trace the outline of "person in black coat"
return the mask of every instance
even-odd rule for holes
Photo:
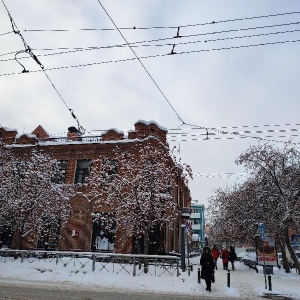
[[[214,270],[215,266],[211,252],[211,249],[208,247],[204,247],[203,252],[200,259],[200,264],[202,267],[201,274],[201,278],[205,280],[206,284],[206,290],[210,292],[211,292],[211,283],[214,282]]]
[[[235,270],[234,263],[237,259],[237,256],[235,250],[233,246],[230,246],[229,255],[229,261],[231,262],[232,270]]]

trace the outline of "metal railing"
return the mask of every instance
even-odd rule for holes
[[[57,265],[61,265],[64,267],[73,265],[73,267],[79,266],[81,269],[90,266],[92,271],[112,272],[116,274],[123,273],[134,276],[145,275],[159,276],[164,275],[179,276],[179,264],[180,258],[174,256],[152,255],[142,255],[120,254],[89,252],[54,251],[34,250],[22,250],[0,249],[0,262],[6,263],[7,261],[23,263],[25,261],[31,263],[42,260],[49,263],[54,263]]]
[[[102,141],[102,137],[100,136],[79,136],[77,137],[54,137],[42,138],[38,138],[38,142],[42,144],[47,143],[63,143],[82,142],[98,142]]]

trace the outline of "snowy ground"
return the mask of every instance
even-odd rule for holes
[[[221,261],[218,262],[218,269],[216,272],[216,281],[212,287],[212,292],[208,293],[205,289],[205,284],[203,280],[198,285],[197,278],[197,272],[199,265],[199,257],[192,258],[191,261],[194,265],[194,270],[189,277],[187,272],[181,272],[180,276],[176,278],[176,273],[172,276],[166,272],[162,273],[163,270],[157,270],[157,275],[162,274],[159,276],[153,276],[154,269],[150,270],[151,274],[144,274],[141,270],[137,270],[138,276],[132,277],[132,271],[130,275],[118,265],[114,265],[114,271],[112,265],[107,265],[100,271],[102,267],[99,263],[93,273],[91,266],[91,262],[87,260],[85,266],[81,268],[81,263],[75,260],[68,263],[65,268],[62,262],[56,265],[55,260],[40,260],[29,261],[26,258],[22,264],[20,259],[15,260],[7,258],[0,257],[0,280],[12,282],[29,281],[38,282],[42,285],[50,285],[63,283],[69,288],[84,289],[88,287],[91,290],[115,290],[120,291],[125,290],[134,292],[165,293],[169,294],[172,293],[190,295],[202,295],[218,297],[238,298],[249,299],[266,294],[277,294],[295,299],[300,299],[300,277],[293,269],[291,274],[287,274],[281,269],[274,268],[274,274],[272,278],[273,291],[271,292],[265,289],[265,285],[264,276],[260,267],[258,275],[254,270],[247,267],[242,263],[236,262],[236,271],[231,271],[231,287],[227,288],[227,271],[223,269]]]

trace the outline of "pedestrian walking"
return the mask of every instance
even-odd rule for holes
[[[221,257],[222,257],[223,267],[224,270],[228,270],[229,254],[229,252],[227,248],[225,246],[222,250]]]
[[[214,271],[215,264],[214,263],[211,251],[209,247],[204,247],[203,252],[200,259],[200,264],[202,267],[201,274],[201,278],[205,280],[206,284],[206,290],[210,292],[211,292],[211,283],[214,282],[215,282]]]
[[[231,263],[232,270],[235,270],[234,262],[237,260],[237,256],[235,250],[233,246],[230,246],[229,253],[229,260]]]
[[[213,245],[212,251],[212,255],[215,266],[216,271],[218,269],[217,267],[217,263],[218,259],[221,255],[219,250],[216,245]]]

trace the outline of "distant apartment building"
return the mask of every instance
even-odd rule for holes
[[[203,248],[205,241],[205,225],[204,212],[205,208],[203,204],[198,203],[198,200],[192,200],[191,205],[191,215],[192,235],[192,247],[195,249],[199,248]]]

